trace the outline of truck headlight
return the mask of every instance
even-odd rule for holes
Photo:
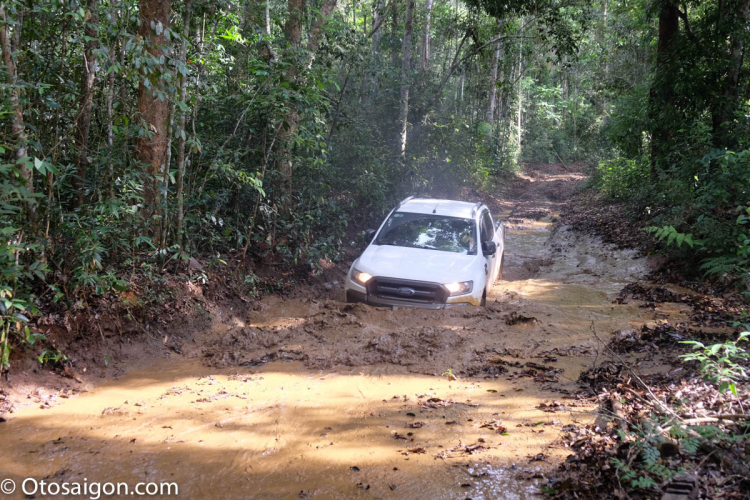
[[[361,285],[365,286],[366,284],[373,277],[369,274],[355,269],[353,269],[351,274],[352,280]]]
[[[467,281],[463,282],[457,282],[449,283],[444,285],[446,289],[450,292],[450,296],[455,296],[467,294],[472,292],[473,286],[473,281]]]

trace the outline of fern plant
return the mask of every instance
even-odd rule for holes
[[[666,439],[662,434],[661,425],[665,422],[660,422],[659,419],[646,419],[641,425],[633,426],[634,432],[626,431],[621,429],[617,430],[622,442],[631,441],[631,452],[642,459],[634,464],[632,460],[627,462],[612,456],[611,460],[621,480],[629,483],[632,488],[643,489],[657,488],[659,483],[672,478],[678,471],[673,471],[663,462],[658,446]]]
[[[704,276],[715,276],[738,275],[746,274],[747,265],[746,261],[736,256],[729,255],[727,256],[712,257],[703,260],[699,268],[704,271]]]
[[[700,246],[700,240],[694,240],[692,233],[680,233],[672,225],[660,226],[651,226],[644,228],[644,231],[654,236],[659,241],[664,242],[668,245],[676,244],[679,248],[684,243],[688,245],[692,248],[696,246]]]
[[[680,343],[693,345],[694,352],[679,356],[685,361],[697,360],[700,364],[700,370],[704,379],[708,380],[717,385],[720,393],[730,390],[736,397],[737,393],[736,385],[738,382],[750,378],[747,371],[739,362],[750,359],[750,354],[737,344],[746,340],[750,335],[749,330],[741,333],[736,341],[726,341],[722,344],[715,344],[708,346],[696,341],[684,341]]]

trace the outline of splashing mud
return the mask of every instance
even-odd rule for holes
[[[169,481],[177,483],[183,498],[533,498],[545,480],[545,476],[568,452],[557,440],[562,432],[594,420],[593,410],[572,396],[577,376],[594,362],[600,348],[591,330],[605,334],[642,325],[654,319],[634,301],[629,304],[613,303],[621,287],[645,274],[648,263],[633,253],[609,248],[594,238],[552,223],[566,193],[582,176],[540,173],[516,192],[516,202],[505,207],[509,220],[504,280],[496,284],[485,308],[466,307],[440,311],[378,309],[333,301],[267,299],[260,308],[230,326],[206,334],[196,355],[181,361],[166,361],[106,383],[50,409],[26,407],[2,426],[4,445],[0,450],[0,477],[109,482]]]

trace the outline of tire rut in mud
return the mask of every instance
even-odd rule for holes
[[[499,305],[491,304],[485,308],[464,307],[441,311],[430,311],[403,309],[393,310],[374,308],[360,304],[344,304],[333,301],[301,301],[295,305],[296,313],[305,317],[288,319],[288,323],[272,326],[257,325],[234,328],[213,340],[203,350],[202,359],[208,366],[221,367],[237,365],[253,366],[264,360],[288,359],[302,361],[309,369],[328,369],[338,366],[349,367],[388,364],[406,367],[409,372],[434,375],[438,369],[449,369],[461,374],[472,362],[474,345],[490,345],[499,349],[503,349],[502,334],[505,326],[503,316],[507,311]],[[254,323],[251,317],[246,323]]]

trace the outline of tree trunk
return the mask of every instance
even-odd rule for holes
[[[315,20],[309,31],[307,42],[307,50],[309,54],[308,58],[308,62],[306,66],[309,70],[314,60],[319,47],[324,25],[328,18],[332,13],[338,0],[325,0],[323,5],[320,9],[320,15]]]
[[[517,158],[520,158],[521,152],[523,130],[522,132],[523,87],[523,83],[521,77],[523,74],[523,58],[522,45],[519,44],[519,48],[518,75],[517,79],[518,83],[518,99],[517,122],[517,150],[516,152]]]
[[[164,47],[167,43],[164,33],[170,25],[171,0],[140,0],[139,16],[140,24],[138,33],[145,42],[146,50],[143,57],[151,57],[155,63],[150,73],[142,73],[138,93],[138,112],[147,133],[136,140],[135,158],[144,165],[146,175],[144,179],[142,216],[145,221],[159,214],[159,179],[166,158],[169,100],[162,82],[162,75],[168,71],[165,60],[167,55]],[[140,66],[145,70],[149,66],[145,63]],[[148,88],[144,83],[144,79],[149,80]],[[155,240],[159,241],[158,234]]]
[[[271,45],[271,21],[269,0],[259,0],[256,2],[248,2],[242,19],[243,31],[249,31],[251,37],[257,37],[259,41],[258,44],[258,50],[262,59],[266,62],[278,61],[278,55]],[[243,61],[242,66],[247,66],[250,57],[253,57],[251,49],[243,52]],[[262,35],[259,36],[258,29],[262,30]],[[247,26],[252,24],[252,27]]]
[[[464,99],[465,78],[465,68],[462,67],[461,71],[460,82],[460,102],[463,103]]]
[[[714,144],[717,148],[733,149],[737,147],[737,136],[734,131],[735,114],[739,105],[739,86],[744,56],[744,40],[747,22],[750,0],[739,0],[738,4],[734,2],[726,2],[724,7],[727,11],[721,16],[726,22],[732,24],[729,28],[730,52],[727,59],[726,74],[720,98],[712,111],[713,138]]]
[[[398,34],[398,8],[395,0],[390,1],[391,21],[391,35],[393,40],[397,40]],[[392,66],[394,69],[397,68],[399,62],[398,59],[398,51],[392,49],[391,53],[392,61]]]
[[[337,0],[326,0],[320,10],[320,14],[315,20],[308,33],[307,47],[307,61],[300,57],[302,34],[302,13],[304,6],[304,0],[288,0],[288,6],[289,16],[284,27],[285,36],[290,45],[290,52],[288,56],[290,63],[282,79],[292,87],[296,87],[303,72],[311,67],[323,33],[323,26],[335,7]],[[277,150],[276,169],[280,178],[278,184],[280,195],[280,204],[283,210],[290,211],[292,204],[292,190],[293,172],[292,141],[299,127],[300,117],[298,110],[291,106],[287,106],[285,118],[278,135],[279,146]]]
[[[110,66],[107,81],[106,110],[107,114],[107,140],[108,154],[110,158],[113,153],[114,141],[114,127],[113,123],[114,115],[114,100],[116,81],[116,72],[113,67],[118,63],[118,55],[120,58],[120,67],[123,63],[124,53],[120,48],[121,20],[118,14],[118,9],[113,5],[110,12],[111,18],[113,23],[117,22],[117,28],[114,40],[109,48],[109,62]],[[113,200],[115,196],[115,185],[114,162],[110,159],[108,162],[108,197]]]
[[[670,79],[670,68],[672,64],[672,52],[674,40],[679,30],[679,20],[677,7],[669,0],[661,0],[659,19],[656,72],[655,78],[650,92],[649,113],[653,126],[651,141],[651,156],[652,174],[656,174],[660,160],[667,151],[672,134],[668,118],[672,113],[674,97]]]
[[[96,0],[88,0],[86,5],[87,11],[85,15],[84,35],[90,39],[83,42],[83,62],[79,101],[79,108],[76,123],[75,147],[76,151],[75,164],[77,173],[73,183],[75,193],[74,204],[77,208],[84,203],[85,186],[88,164],[88,142],[93,106],[93,90],[96,74],[96,60],[93,52],[96,46],[97,31],[95,27],[98,22],[98,17],[95,12],[96,6]]]
[[[577,84],[574,80],[574,88],[573,92],[574,98],[573,121],[573,151],[575,155],[577,152],[577,121],[578,109],[577,88]]]
[[[33,180],[33,171],[28,168],[26,163],[27,153],[27,139],[22,108],[20,102],[20,90],[17,86],[17,75],[11,47],[11,36],[9,24],[3,4],[0,4],[0,21],[2,25],[0,29],[0,43],[6,74],[6,81],[9,88],[9,100],[11,112],[11,126],[12,136],[16,143],[16,152],[15,156],[18,163],[19,172],[22,184],[28,193],[26,204],[27,214],[32,222],[36,220],[36,204],[32,196],[34,191]],[[20,25],[14,29],[20,30]]]
[[[377,6],[373,15],[372,26],[373,26],[371,46],[371,53],[378,58],[380,49],[380,44],[383,32],[382,27],[384,20],[386,3],[385,0],[378,0]]]
[[[425,0],[425,30],[423,38],[421,58],[421,69],[423,72],[427,72],[429,63],[430,53],[431,31],[431,14],[433,6],[433,0]]]
[[[109,154],[112,154],[114,142],[113,119],[114,111],[113,107],[115,86],[115,71],[111,71],[108,78],[108,83],[106,103],[107,113],[107,145],[109,149]],[[114,199],[114,187],[115,183],[114,176],[114,163],[111,159],[108,161],[109,185],[109,198]]]
[[[407,0],[405,19],[404,35],[402,46],[401,88],[400,95],[400,111],[399,116],[400,134],[399,138],[400,156],[404,160],[406,151],[407,139],[409,100],[411,69],[410,65],[411,59],[411,43],[414,0]]]
[[[271,35],[271,25],[270,10],[270,6],[269,4],[270,0],[266,0],[265,3],[265,27],[266,35]]]
[[[158,188],[163,195],[161,202],[161,210],[160,208],[161,217],[159,221],[158,234],[161,236],[159,249],[166,248],[166,239],[168,231],[168,205],[169,175],[172,153],[172,146],[174,134],[174,121],[176,109],[176,105],[173,99],[168,110],[166,152],[162,171],[160,174],[160,179],[161,183]]]
[[[362,95],[369,102],[370,95],[376,93],[379,87],[378,76],[378,69],[381,65],[380,45],[382,37],[383,29],[382,25],[385,20],[385,11],[386,5],[385,0],[377,0],[377,4],[374,10],[372,21],[371,42],[370,53],[372,62],[368,65],[363,65],[362,72],[362,80],[360,92],[360,102],[362,102]]]
[[[281,196],[280,205],[287,208],[291,207],[292,182],[293,166],[291,149],[292,147],[291,140],[295,135],[299,125],[299,114],[293,106],[287,105],[286,115],[280,127],[279,136],[279,145],[276,162],[277,173],[280,177],[278,184],[279,192]],[[304,0],[288,0],[288,10],[289,16],[284,27],[284,33],[292,51],[286,59],[297,62],[301,48],[302,26],[302,12],[304,5]],[[287,83],[292,87],[296,86],[296,82],[299,69],[296,62],[291,62],[282,78]]]
[[[497,88],[497,78],[500,53],[500,47],[498,43],[495,49],[492,65],[490,80],[489,98],[487,116],[487,121],[490,125],[494,125],[495,112]]]
[[[184,184],[185,170],[186,118],[187,112],[184,108],[186,102],[187,74],[182,74],[180,80],[179,100],[180,104],[178,123],[178,149],[177,166],[176,189],[177,211],[176,233],[178,246],[182,248],[183,238],[184,210]],[[185,66],[187,63],[187,41],[189,34],[192,4],[190,0],[187,1],[183,15],[183,38],[180,51],[180,60]]]

